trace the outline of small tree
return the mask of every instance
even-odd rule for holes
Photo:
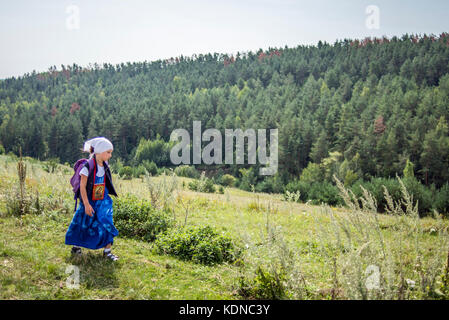
[[[406,165],[403,171],[403,174],[404,178],[410,177],[414,177],[414,165],[408,158],[406,164]]]
[[[320,165],[310,162],[309,161],[308,167],[304,168],[300,176],[300,181],[310,184],[317,182],[323,181],[324,177],[323,171]]]

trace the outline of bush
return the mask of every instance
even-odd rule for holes
[[[258,183],[255,188],[256,193],[257,192],[274,193],[282,193],[283,191],[284,186],[279,176],[276,175],[272,177],[266,177],[263,181]]]
[[[113,159],[113,160],[109,162],[109,166],[111,171],[111,173],[119,173],[120,171],[123,167],[124,166],[122,161],[120,157],[116,158]]]
[[[147,171],[150,175],[154,176],[158,174],[158,169],[156,163],[155,163],[152,161],[144,160],[143,163],[143,165]]]
[[[16,160],[18,157],[14,152],[10,151],[7,153],[7,157],[8,155],[11,159],[12,160]]]
[[[157,170],[157,174],[155,175],[163,175],[170,176],[174,173],[173,169],[165,167],[159,167]]]
[[[395,179],[381,178],[371,178],[371,181],[364,181],[360,179],[353,184],[351,189],[354,194],[358,199],[363,196],[363,192],[362,187],[371,193],[377,203],[377,208],[378,212],[385,212],[387,207],[387,203],[384,195],[384,191],[383,186],[385,186],[388,192],[394,201],[398,201],[402,198],[401,187],[399,181]],[[359,205],[363,205],[360,202],[359,200]]]
[[[170,210],[175,200],[175,192],[178,188],[178,179],[173,172],[169,177],[163,173],[160,178],[156,179],[147,175],[146,175],[144,180],[148,189],[148,193],[152,204],[155,208],[162,210]]]
[[[348,171],[347,169],[344,180],[344,185],[348,187],[352,186],[357,179],[358,179],[358,175],[356,173],[349,169]]]
[[[143,165],[139,165],[139,166],[133,168],[133,177],[138,178],[139,178],[147,173],[146,169]]]
[[[143,138],[141,138],[137,147],[134,159],[135,163],[141,163],[145,160],[152,161],[159,167],[168,166],[172,164],[170,160],[170,153],[171,149],[176,143],[172,141],[166,142],[158,135],[155,140],[146,140]]]
[[[192,166],[186,165],[182,165],[177,167],[176,167],[174,171],[177,176],[184,177],[193,178],[198,179],[200,176],[199,172]]]
[[[12,216],[19,216],[31,213],[41,213],[42,211],[41,205],[39,201],[39,196],[37,192],[36,197],[26,190],[26,179],[27,166],[22,157],[21,157],[17,163],[18,185],[14,187],[11,186],[7,188],[5,193],[3,196],[5,201],[6,209],[6,214]]]
[[[353,187],[351,188],[354,194],[357,198],[361,197],[363,193],[360,185],[372,194],[377,202],[377,207],[379,212],[384,212],[387,205],[384,195],[384,191],[383,186],[385,186],[394,201],[398,201],[402,198],[401,187],[399,181],[395,179],[381,178],[373,178],[368,182],[363,182],[360,180],[354,183]],[[413,197],[414,202],[418,201],[418,208],[420,216],[422,216],[432,211],[432,194],[431,190],[422,184],[414,177],[407,177],[403,179],[404,184],[408,191]]]
[[[312,204],[316,204],[318,205],[323,202],[329,205],[338,205],[343,204],[343,201],[339,194],[338,188],[330,183],[325,181],[321,182],[314,182],[310,184],[304,181],[299,180],[295,180],[287,184],[284,189],[284,198],[288,197],[286,192],[295,193],[299,191],[300,195],[299,200],[306,202],[311,199]]]
[[[125,166],[120,169],[119,174],[120,178],[127,180],[131,179],[133,174],[133,169],[129,166]]]
[[[253,169],[253,167],[252,167],[248,169],[243,168],[238,170],[240,171],[241,177],[239,182],[238,187],[246,191],[252,191],[251,187],[256,185],[257,183],[257,177]]]
[[[449,216],[449,183],[445,183],[436,193],[435,196],[434,205],[434,209],[435,209],[440,213],[444,214],[445,216]]]
[[[5,147],[4,149],[3,145],[0,144],[0,155],[5,154]]]
[[[319,164],[314,164],[316,163],[309,162],[307,167],[303,169],[300,178],[301,181],[311,184],[317,182],[323,181],[324,179],[324,175],[323,170],[320,166]]]
[[[300,192],[299,190],[295,192],[289,192],[287,189],[283,195],[283,199],[286,201],[291,202],[299,202],[300,196]]]
[[[222,185],[228,187],[233,187],[236,180],[236,178],[235,177],[229,174],[226,174],[222,175],[218,182]]]
[[[322,202],[332,206],[343,204],[343,199],[340,197],[338,188],[335,186],[327,182],[315,182],[310,186],[308,196],[308,200],[312,200],[312,204],[321,204]]]
[[[239,287],[238,291],[240,296],[244,298],[251,299],[274,300],[284,299],[288,297],[288,292],[285,283],[287,280],[287,274],[282,267],[278,267],[270,272],[265,270],[262,266],[259,266],[256,271],[256,278],[249,280],[243,277],[239,278]]]
[[[211,193],[215,193],[216,190],[213,181],[205,176],[205,173],[203,172],[199,180],[195,180],[191,182],[190,182],[188,186],[190,190],[200,192]]]
[[[299,200],[305,203],[308,199],[308,197],[310,186],[308,183],[296,179],[296,180],[289,182],[284,188],[284,198],[286,198],[286,191],[288,191],[291,193],[297,193],[299,190],[300,196]]]
[[[147,241],[154,241],[159,233],[166,231],[169,227],[173,226],[173,217],[166,212],[154,208],[149,201],[139,199],[135,196],[128,194],[124,195],[126,196],[115,199],[113,204],[114,216],[114,223],[121,236]]]
[[[43,212],[42,204],[39,200],[39,196],[37,195],[35,196],[27,192],[21,196],[18,188],[14,188],[5,190],[4,197],[5,204],[6,208],[6,215],[11,216],[19,216],[32,213],[39,214]]]
[[[240,254],[240,250],[234,243],[230,236],[216,231],[210,226],[204,227],[191,227],[173,228],[158,236],[155,242],[155,248],[157,253],[175,256],[183,260],[191,260],[196,263],[201,263],[207,265],[219,264],[225,262],[234,262]]]

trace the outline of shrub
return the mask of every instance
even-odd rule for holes
[[[113,160],[109,162],[109,166],[112,173],[119,173],[120,171],[123,167],[124,166],[122,162],[121,158],[114,158]]]
[[[0,155],[5,154],[5,147],[4,149],[3,145],[0,144]]]
[[[143,165],[139,165],[139,166],[133,168],[133,177],[138,178],[139,178],[147,173],[146,169]]]
[[[391,197],[394,201],[398,201],[402,198],[401,187],[399,181],[395,179],[383,178],[371,178],[370,182],[363,182],[359,179],[351,188],[355,196],[358,198],[363,195],[360,185],[372,194],[377,203],[378,212],[386,212],[387,204],[384,194],[383,186],[386,187]],[[418,201],[418,208],[420,216],[422,216],[432,211],[432,194],[431,190],[419,182],[416,178],[411,176],[403,179],[405,187],[413,198],[414,202]]]
[[[449,183],[446,183],[436,192],[435,197],[434,203],[434,207],[438,212],[448,216],[449,212]]]
[[[156,163],[152,161],[144,160],[143,163],[143,165],[147,171],[150,175],[154,176],[158,174],[158,169]]]
[[[171,165],[170,157],[170,153],[171,149],[175,144],[173,141],[165,142],[158,134],[155,140],[146,140],[143,138],[141,138],[137,147],[134,159],[135,163],[141,163],[145,160],[152,161],[159,167],[163,166],[167,166]]]
[[[344,203],[339,194],[338,188],[330,183],[325,181],[321,182],[314,182],[310,184],[304,181],[298,180],[294,180],[286,185],[284,189],[284,199],[288,198],[287,190],[290,194],[299,192],[300,196],[298,200],[305,202],[311,200],[312,204],[316,204],[318,205],[323,202],[329,205],[338,205]]]
[[[6,208],[6,215],[13,216],[19,216],[32,213],[36,213],[38,214],[42,213],[41,203],[39,201],[39,196],[34,197],[31,193],[20,194],[19,188],[13,188],[12,190],[10,189],[5,190],[4,197],[5,204]]]
[[[306,202],[308,200],[308,196],[310,188],[309,184],[303,181],[296,179],[296,180],[289,182],[284,188],[284,198],[287,198],[288,196],[286,193],[287,191],[291,193],[295,193],[299,192],[300,194],[298,201]]]
[[[219,180],[219,184],[224,185],[222,186],[230,187],[234,186],[236,179],[235,177],[229,174],[223,174]]]
[[[371,193],[371,194],[377,203],[377,210],[380,212],[385,212],[387,205],[386,198],[385,200],[383,186],[385,186],[393,200],[397,201],[402,198],[401,187],[398,181],[394,179],[382,178],[371,178],[371,181],[364,181],[360,179],[353,184],[351,189],[355,196],[359,199],[363,194],[362,187]]]
[[[8,155],[11,159],[12,160],[16,160],[18,158],[16,154],[12,151],[10,151],[7,153],[7,157]]]
[[[198,181],[193,181],[188,184],[188,188],[193,191],[198,191],[198,187],[199,183]]]
[[[170,176],[167,176],[164,172],[160,178],[156,179],[147,175],[145,177],[145,182],[148,189],[149,194],[151,203],[155,208],[163,210],[170,210],[171,206],[175,199],[175,192],[178,188],[178,179],[174,173],[172,172]]]
[[[300,192],[299,190],[295,192],[289,192],[287,189],[283,195],[283,199],[286,201],[291,202],[299,202],[300,196]]]
[[[312,200],[312,204],[321,204],[322,202],[332,206],[339,205],[343,203],[343,201],[339,194],[338,188],[335,186],[325,181],[323,182],[316,182],[311,185],[308,195],[308,200]]]
[[[349,169],[348,171],[347,169],[344,180],[344,185],[348,187],[352,186],[357,179],[358,179],[358,175],[356,173]]]
[[[220,184],[222,177],[225,173],[223,169],[222,168],[218,168],[217,170],[210,171],[212,176],[213,176],[212,179],[213,179],[215,184]]]
[[[196,263],[201,263],[207,265],[219,264],[225,262],[233,262],[240,254],[239,248],[235,246],[233,241],[229,235],[215,231],[210,225],[203,227],[187,227],[173,228],[158,236],[155,242],[155,248],[157,253],[175,256],[183,260],[191,260]]]
[[[129,166],[125,166],[121,168],[119,172],[119,176],[123,179],[128,180],[132,178],[133,173],[133,169]]]
[[[243,168],[238,170],[240,171],[241,177],[238,187],[246,191],[252,191],[251,185],[252,186],[253,186],[257,184],[257,177],[253,169],[253,167],[252,167],[248,169]]]
[[[170,176],[175,173],[174,172],[173,169],[164,167],[159,167],[157,170],[157,174],[155,175],[163,175]]]
[[[123,197],[120,197],[114,200],[113,206],[114,212],[114,223],[121,236],[147,241],[154,241],[159,233],[166,231],[169,227],[173,226],[173,217],[164,211],[155,209],[148,200],[139,199],[135,196],[127,194]]]
[[[287,274],[282,267],[278,267],[270,272],[266,270],[261,266],[258,266],[255,278],[250,280],[243,277],[239,277],[239,287],[238,291],[239,295],[245,298],[254,299],[273,300],[284,299],[288,297],[287,290],[284,283],[287,281]]]
[[[6,215],[19,216],[31,213],[41,213],[42,211],[41,205],[39,201],[39,196],[37,193],[35,198],[31,193],[26,190],[26,177],[27,167],[21,156],[17,164],[18,184],[15,188],[7,188],[4,196],[5,200],[6,210]]]
[[[177,176],[180,176],[185,177],[198,179],[200,176],[199,172],[192,166],[186,165],[182,165],[177,167],[176,167],[174,171]]]
[[[405,168],[404,168],[403,172],[403,176],[407,178],[408,177],[413,177],[414,175],[414,164],[407,159]]]
[[[199,180],[195,180],[191,182],[190,182],[188,186],[190,190],[200,192],[211,193],[215,193],[215,187],[212,180],[206,177],[204,171],[203,172]]]
[[[269,177],[264,178],[264,180],[256,185],[255,190],[256,192],[275,193],[282,193],[283,191],[284,186],[280,177],[276,175],[275,176]]]
[[[309,162],[307,167],[303,169],[300,178],[301,181],[311,184],[315,182],[319,182],[323,180],[324,178],[324,174],[323,170],[320,166],[319,164],[314,164],[316,163]]]

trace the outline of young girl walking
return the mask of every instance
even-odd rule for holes
[[[90,153],[90,159],[94,159],[93,163],[94,167],[89,176],[89,162],[86,162],[80,172],[80,193],[81,201],[68,229],[65,238],[65,244],[72,245],[72,254],[81,254],[81,247],[92,249],[104,248],[103,255],[106,258],[115,261],[119,258],[111,252],[111,247],[113,243],[113,238],[119,234],[113,223],[113,211],[111,195],[118,196],[112,183],[112,177],[108,164],[108,160],[112,157],[113,145],[109,140],[103,137],[98,137],[85,142],[83,150]]]

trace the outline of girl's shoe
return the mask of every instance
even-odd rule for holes
[[[73,246],[75,247],[72,247],[71,252],[72,255],[76,255],[79,256],[83,253],[82,252],[80,247]]]
[[[113,261],[117,261],[118,260],[118,256],[117,256],[111,253],[113,252],[110,251],[106,252],[105,250],[103,253],[103,257]]]

